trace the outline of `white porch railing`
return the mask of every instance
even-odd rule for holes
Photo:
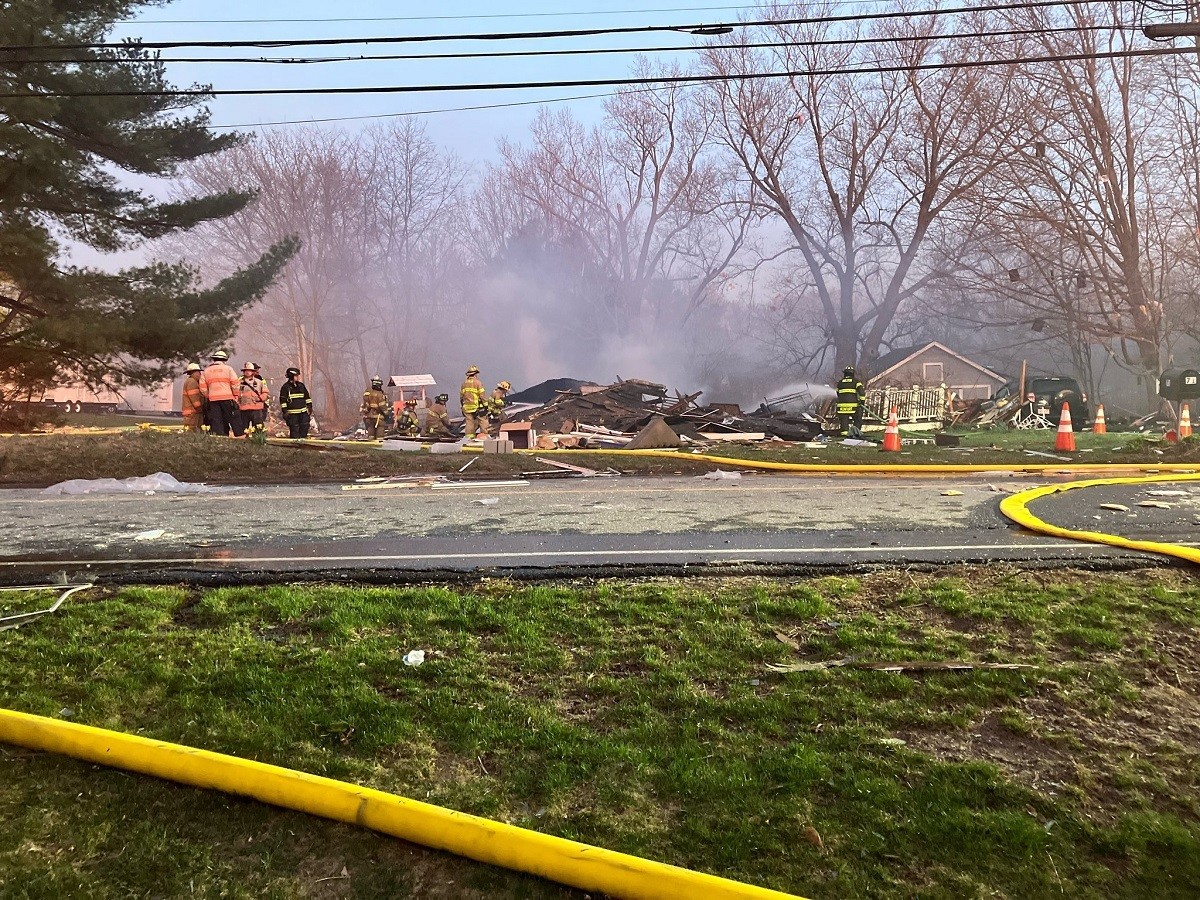
[[[867,389],[864,420],[869,423],[873,420],[886,423],[891,409],[896,407],[900,424],[932,426],[941,423],[946,414],[950,393],[945,384],[931,388],[913,387],[908,389],[892,387]]]

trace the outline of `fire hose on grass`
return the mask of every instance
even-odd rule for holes
[[[8,710],[0,710],[0,742],[57,754],[206,789],[212,789],[362,827],[486,863],[536,875],[564,884],[621,898],[661,898],[665,900],[795,900],[791,895],[556,837],[340,781],[195,748]]]

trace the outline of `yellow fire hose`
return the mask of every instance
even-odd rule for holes
[[[583,844],[340,781],[190,747],[7,710],[0,710],[0,742],[57,754],[206,789],[213,789],[306,813],[367,828],[428,847],[461,855],[482,862],[539,876],[570,886],[622,898],[693,900],[797,900],[791,895]]]
[[[1200,475],[1169,474],[1137,478],[1122,477],[1072,482],[1041,487],[1007,497],[1000,504],[1000,511],[1012,521],[1033,531],[1058,537],[1170,556],[1194,563],[1200,563],[1200,549],[1170,543],[1131,539],[1108,533],[1068,529],[1045,522],[1029,511],[1028,504],[1040,498],[1060,492],[1097,486],[1143,484],[1200,480]]]

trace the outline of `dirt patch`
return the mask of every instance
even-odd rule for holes
[[[914,749],[953,762],[973,760],[994,764],[1017,783],[1054,796],[1070,788],[1093,818],[1111,820],[1130,807],[1131,794],[1145,796],[1157,808],[1200,819],[1200,808],[1185,799],[1194,796],[1200,762],[1200,682],[1195,661],[1200,660],[1200,640],[1190,633],[1158,631],[1155,642],[1165,648],[1171,663],[1126,660],[1123,668],[1137,689],[1140,696],[1132,700],[1116,695],[1098,697],[1112,701],[1111,711],[1090,710],[1087,703],[1066,695],[1078,689],[1048,685],[1035,696],[1011,701],[1031,730],[1029,735],[1015,733],[998,712],[989,712],[964,731],[914,730],[896,733]]]

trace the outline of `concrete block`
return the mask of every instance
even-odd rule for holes
[[[446,454],[461,453],[463,449],[463,442],[449,443],[441,442],[430,444],[430,454]]]
[[[382,441],[382,449],[386,450],[397,451],[413,452],[422,450],[423,446],[420,442],[392,439]]]
[[[489,439],[483,440],[483,453],[504,454],[513,452],[514,448],[514,443],[510,440]]]
[[[530,422],[509,422],[501,425],[499,429],[499,438],[511,440],[516,449],[531,449],[535,447],[537,434]]]

